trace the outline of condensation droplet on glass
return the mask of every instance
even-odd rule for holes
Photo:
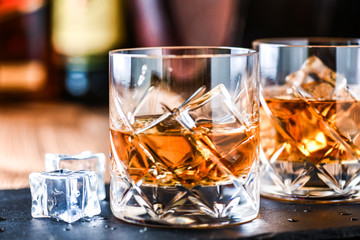
[[[130,124],[134,124],[135,120],[134,116],[133,116],[132,112],[128,112],[127,115],[127,119],[129,120]]]
[[[136,99],[138,94],[138,91],[136,89],[133,91],[132,98],[132,99]]]
[[[139,86],[141,86],[143,83],[145,79],[145,77],[142,73],[139,77],[137,84]]]
[[[142,85],[145,79],[145,75],[148,67],[147,66],[145,63],[142,67],[141,71],[141,75],[140,75],[138,80],[137,85],[140,86]]]

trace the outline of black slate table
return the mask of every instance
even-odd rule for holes
[[[306,204],[282,202],[264,198],[261,199],[260,214],[258,218],[248,223],[228,227],[209,229],[175,229],[153,228],[127,224],[115,218],[110,211],[108,198],[101,202],[102,213],[90,221],[80,220],[71,224],[50,219],[35,219],[31,217],[31,197],[29,188],[18,190],[0,190],[0,239],[32,239],[36,240],[45,239],[114,239],[121,240],[130,239],[139,240],[143,239],[152,240],[213,239],[322,239],[360,239],[360,203],[313,204]]]

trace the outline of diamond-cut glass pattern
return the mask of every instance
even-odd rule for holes
[[[218,225],[248,221],[257,216],[259,207],[258,154],[258,124],[242,116],[238,111],[233,100],[227,90],[222,84],[205,93],[202,87],[177,108],[170,109],[165,103],[162,114],[145,118],[127,117],[123,113],[123,125],[127,127],[127,131],[119,131],[111,128],[110,138],[111,154],[111,208],[116,216],[127,221],[142,222],[155,225],[192,226],[201,226],[200,222],[205,222],[209,225]],[[145,106],[147,103],[139,103],[138,106]],[[145,95],[142,99],[148,99]]]
[[[323,64],[318,57],[309,57],[301,69],[289,75],[286,79],[287,83],[283,86],[271,87],[264,90],[264,96],[260,96],[262,107],[261,139],[262,145],[261,159],[262,165],[262,186],[261,190],[262,194],[277,198],[283,198],[292,200],[301,199],[336,200],[342,201],[358,199],[360,190],[360,103],[358,98],[347,84],[346,78],[337,74]]]

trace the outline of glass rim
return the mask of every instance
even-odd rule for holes
[[[221,46],[160,46],[158,47],[145,47],[133,48],[115,49],[109,51],[109,56],[120,55],[135,58],[154,58],[167,59],[188,58],[204,58],[225,57],[248,56],[256,55],[259,52],[250,48],[235,47]],[[234,53],[212,53],[178,54],[168,54],[140,53],[136,53],[136,51],[147,51],[149,52],[155,50],[161,51],[164,50],[196,50],[198,49],[221,50],[227,50],[234,51]]]
[[[252,43],[252,47],[263,45],[277,47],[287,47],[292,48],[296,47],[319,48],[343,48],[343,47],[347,48],[351,47],[352,48],[360,48],[360,38],[349,38],[327,37],[286,37],[282,38],[265,38],[255,39]]]

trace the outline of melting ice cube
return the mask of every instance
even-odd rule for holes
[[[83,170],[75,172],[67,170],[58,170],[50,172],[31,173],[29,177],[32,200],[32,204],[31,213],[34,218],[55,218],[66,222],[71,223],[85,217],[91,217],[100,213],[101,211],[96,191],[97,187],[97,175],[92,171],[87,171]]]
[[[297,71],[287,76],[286,79],[287,84],[291,91],[295,91],[296,94],[300,94],[305,97],[309,98],[313,98],[321,100],[330,99],[344,99],[348,100],[352,99],[356,99],[355,95],[351,91],[347,85],[347,79],[343,76],[337,73],[325,65],[319,58],[315,56],[311,56],[304,62],[301,68]]]
[[[246,126],[247,121],[238,111],[235,105],[231,96],[224,85],[220,84],[207,93],[196,99],[188,102],[178,109],[178,113],[176,118],[185,128],[190,129],[196,128],[199,124],[210,123],[212,124],[212,128],[216,128],[218,126],[229,126],[237,128]]]
[[[188,136],[189,141],[207,160],[213,162],[212,167],[216,167],[226,177],[234,177],[230,170],[230,166],[234,166],[241,163],[243,165],[237,169],[244,169],[248,167],[252,164],[250,157],[247,157],[249,152],[255,151],[254,147],[251,143],[255,137],[256,127],[255,121],[257,121],[254,116],[239,113],[238,108],[230,94],[222,83],[208,92],[197,98],[189,101],[178,109],[172,111],[176,119],[184,128],[189,130],[193,133]],[[242,152],[245,148],[247,153]],[[245,158],[240,160],[241,156]],[[246,160],[250,162],[245,164]]]
[[[171,113],[167,111],[164,111],[163,104],[161,103],[166,103],[167,107],[174,108],[179,107],[184,100],[180,95],[165,88],[161,87],[161,84],[154,84],[149,87],[142,96],[132,111],[125,114],[122,109],[121,105],[122,106],[120,98],[116,96],[114,98],[114,102],[117,114],[118,113],[122,121],[126,126],[128,130],[137,134],[145,131],[155,126],[160,122],[169,117]],[[160,117],[156,118],[151,118],[145,125],[140,128],[135,124],[135,118],[138,116],[151,116],[149,115],[158,116]],[[114,125],[118,125],[115,121]]]
[[[47,153],[45,156],[45,171],[51,171],[63,169],[66,169],[74,171],[85,170],[92,170],[97,174],[98,178],[98,185],[97,189],[98,199],[101,200],[105,199],[106,196],[104,180],[103,176],[105,171],[106,161],[105,162],[106,156],[102,153],[93,153],[89,151],[86,151],[81,153],[73,155]]]

